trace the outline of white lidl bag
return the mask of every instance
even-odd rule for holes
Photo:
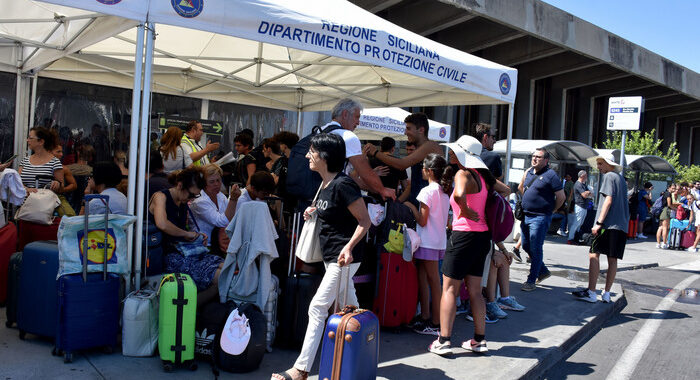
[[[142,289],[133,292],[128,295],[124,301],[122,328],[122,352],[124,356],[145,357],[154,355],[158,342],[159,329],[158,324],[159,302],[156,290]]]

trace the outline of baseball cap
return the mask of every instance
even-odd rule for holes
[[[240,355],[246,348],[250,340],[251,332],[248,320],[244,314],[239,314],[238,309],[234,309],[229,315],[223,329],[220,340],[220,346],[223,351],[231,355]]]

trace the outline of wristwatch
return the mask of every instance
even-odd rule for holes
[[[604,223],[597,221],[596,220],[596,225],[598,225],[602,227],[603,225],[604,227]]]
[[[379,151],[377,150],[376,149],[374,155],[373,153],[373,158],[377,158],[376,157]]]

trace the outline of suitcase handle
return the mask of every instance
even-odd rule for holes
[[[109,196],[97,194],[89,194],[84,197],[86,203],[84,221],[83,253],[84,252],[82,273],[83,281],[87,282],[88,245],[89,223],[89,202],[94,199],[99,199],[105,204],[104,233],[104,240],[103,251],[104,255],[103,260],[103,281],[107,281],[107,263],[108,233],[109,203]]]
[[[335,305],[335,312],[337,313],[341,311],[345,311],[348,307],[347,302],[348,290],[350,283],[350,271],[349,267],[340,267],[340,279],[337,290],[337,295]],[[342,305],[343,305],[341,309],[340,304],[340,293],[341,285],[343,281],[343,274],[345,274],[346,280],[344,292],[344,297]],[[354,305],[353,308],[354,311]]]

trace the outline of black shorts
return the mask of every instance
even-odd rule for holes
[[[590,253],[602,254],[612,258],[622,259],[623,257],[627,239],[627,233],[616,229],[605,229],[596,236],[593,241],[591,246]]]
[[[481,232],[471,232],[453,231],[448,241],[442,265],[442,271],[444,275],[450,278],[460,280],[464,279],[467,275],[477,277],[481,277],[483,273],[485,260],[491,248],[491,234],[489,231]]]

